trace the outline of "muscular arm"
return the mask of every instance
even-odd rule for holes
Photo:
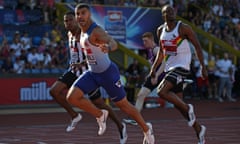
[[[92,42],[96,45],[100,47],[103,51],[107,51],[107,52],[116,50],[118,47],[118,45],[116,41],[101,28],[99,27],[98,27],[94,29],[91,35],[91,40],[90,38],[91,42]]]
[[[150,71],[150,75],[153,77],[155,77],[156,70],[158,66],[162,63],[163,59],[163,54],[160,40],[160,36],[162,31],[163,26],[159,26],[157,30],[157,36],[159,40],[159,47],[160,47],[157,54],[156,58],[152,66]],[[162,68],[161,67],[162,71],[164,67],[161,66]]]
[[[202,76],[205,77],[207,76],[207,73],[206,68],[204,62],[203,54],[201,46],[199,42],[195,33],[189,25],[183,24],[182,24],[180,28],[180,34],[183,38],[187,38],[193,45],[195,49],[195,52],[199,60],[200,64],[202,68]]]

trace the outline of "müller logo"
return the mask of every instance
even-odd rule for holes
[[[111,21],[121,21],[122,19],[122,12],[120,11],[109,11],[107,12],[108,14],[110,22]]]
[[[32,83],[31,87],[24,87],[20,89],[20,101],[49,101],[53,100],[52,96],[49,93],[50,88],[47,87],[47,83],[45,82],[38,82],[36,83]]]

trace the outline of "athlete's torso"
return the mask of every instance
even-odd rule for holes
[[[86,59],[88,66],[89,70],[96,73],[100,73],[103,72],[110,66],[111,62],[107,53],[103,53],[101,49],[98,47],[90,43],[92,42],[89,41],[89,37],[94,29],[95,28],[99,26],[95,24],[97,23],[92,23],[87,32],[83,33],[83,32],[81,33],[80,42],[81,46],[83,49],[85,56],[86,54]]]
[[[164,26],[161,33],[160,38],[161,46],[163,50],[164,60],[166,62],[165,71],[166,72],[171,70],[177,67],[180,67],[190,70],[191,56],[191,51],[189,43],[187,39],[183,39],[180,35],[179,32],[179,28],[181,23],[179,20],[176,26],[172,31],[168,32],[167,33],[166,27],[166,23]]]
[[[68,41],[69,47],[70,59],[69,61],[70,65],[73,64],[77,63],[81,63],[83,61],[84,57],[81,46],[80,45],[79,36],[80,38],[80,33],[75,35],[74,35],[70,32],[68,32]],[[72,66],[68,69],[74,73],[75,73],[80,70],[79,69],[75,67]],[[82,66],[80,71],[81,71],[80,73],[86,70],[86,67]]]

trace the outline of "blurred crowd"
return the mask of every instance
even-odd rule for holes
[[[184,18],[190,21],[197,26],[207,32],[224,41],[229,44],[233,47],[238,50],[240,50],[240,32],[239,34],[240,28],[240,1],[238,0],[213,0],[209,1],[205,0],[193,1],[187,4],[187,11],[183,10],[180,10],[179,15],[180,15]],[[180,6],[177,7],[181,7],[181,4]],[[199,8],[195,7],[198,6]]]
[[[62,39],[62,35],[58,29],[53,29],[52,31],[46,32],[39,42],[39,45],[33,45],[32,39],[27,32],[20,33],[19,31],[16,31],[14,35],[11,44],[5,37],[3,40],[1,46],[0,56],[1,62],[1,73],[15,73],[19,74],[26,73],[30,73],[34,71],[37,73],[45,72],[45,73],[49,72],[54,69],[55,73],[58,68],[59,73],[67,67],[68,63],[68,49],[66,43],[64,39]]]
[[[208,78],[206,79],[202,79],[201,77],[200,68],[200,64],[195,54],[192,60],[192,62],[191,69],[193,74],[188,77],[193,80],[193,83],[187,87],[187,92],[189,93],[184,96],[190,96],[190,98],[195,97],[202,99],[214,99],[220,102],[222,102],[226,100],[228,101],[235,102],[236,100],[235,98],[240,95],[239,84],[240,80],[239,79],[240,69],[239,65],[234,64],[232,55],[226,52],[221,56],[217,55],[209,55],[208,60],[207,58],[204,62],[208,70]]]
[[[50,24],[52,27],[51,31],[43,32],[42,36],[33,36],[28,33],[33,33],[30,28],[24,31],[17,30],[11,36],[7,36],[3,34],[1,43],[0,44],[0,73],[15,73],[19,74],[26,73],[60,73],[65,70],[68,64],[68,50],[63,26],[56,16],[56,8],[54,0],[19,0],[8,2],[10,1],[5,0],[1,3],[0,1],[0,8],[10,10],[25,10],[38,9],[42,12],[44,16],[41,22],[43,24]],[[27,27],[35,24],[30,24],[25,26]],[[34,25],[39,26],[39,23]]]

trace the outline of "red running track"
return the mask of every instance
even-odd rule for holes
[[[117,128],[111,120],[108,120],[106,133],[102,136],[97,136],[98,127],[95,118],[86,113],[82,112],[84,118],[79,124],[75,131],[66,134],[65,129],[69,121],[69,116],[63,112],[51,112],[47,113],[41,111],[37,113],[19,114],[0,114],[0,144],[118,144],[119,142]],[[188,102],[193,104],[195,107],[195,111],[199,122],[207,126],[206,138],[207,144],[240,144],[240,102],[226,102],[220,103],[213,101],[188,100]],[[193,129],[187,126],[187,122],[183,118],[178,111],[172,108],[167,109],[165,108],[156,108],[152,109],[144,109],[142,113],[145,119],[153,124],[154,131],[156,142],[156,144],[197,144],[197,139]],[[127,125],[128,139],[127,144],[141,144],[143,139],[143,134],[140,128],[136,126]],[[121,119],[127,116],[118,110],[115,110]]]

